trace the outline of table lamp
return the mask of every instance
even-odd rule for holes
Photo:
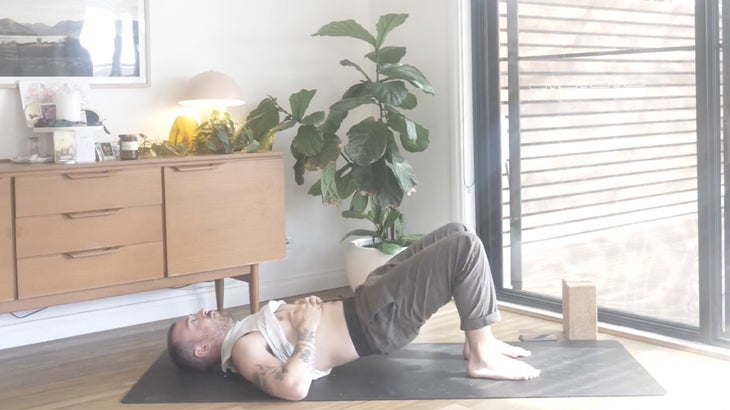
[[[196,75],[190,79],[183,100],[179,101],[181,105],[215,109],[221,111],[225,111],[226,107],[241,105],[245,103],[242,90],[232,78],[225,74],[214,70],[210,70]]]

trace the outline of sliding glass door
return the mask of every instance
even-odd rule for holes
[[[692,1],[571,2],[548,0],[473,1],[477,188],[479,233],[485,240],[502,298],[559,310],[562,278],[587,279],[596,284],[601,319],[689,338],[716,339],[727,327],[727,282],[722,282],[721,217],[721,155],[719,87],[719,60],[713,63],[710,53],[718,47],[719,30],[706,30],[705,23],[713,18],[712,1],[698,6]]]

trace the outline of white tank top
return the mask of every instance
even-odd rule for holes
[[[257,312],[248,316],[235,324],[229,331],[224,339],[221,350],[221,366],[223,371],[229,371],[237,372],[231,358],[233,347],[237,340],[249,333],[256,331],[260,332],[274,355],[280,362],[285,363],[291,356],[295,347],[287,339],[279,322],[274,314],[278,308],[287,302],[281,301],[270,301]],[[331,369],[324,370],[324,371],[312,368],[311,375],[313,381],[329,374]]]

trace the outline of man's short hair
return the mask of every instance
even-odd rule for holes
[[[195,357],[194,353],[195,345],[194,341],[186,340],[174,340],[173,333],[177,322],[173,322],[169,328],[167,338],[168,353],[171,360],[175,366],[182,370],[191,371],[207,371],[212,365],[211,363],[207,363],[199,358]]]

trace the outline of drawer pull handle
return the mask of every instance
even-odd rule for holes
[[[205,171],[212,170],[218,167],[221,163],[211,163],[209,164],[196,165],[182,166],[173,166],[172,168],[180,172],[186,172]]]
[[[82,179],[103,178],[110,177],[119,174],[120,170],[106,170],[104,171],[85,172],[69,173],[63,173],[63,176],[69,179]]]
[[[82,258],[100,256],[114,253],[118,251],[122,246],[114,246],[116,247],[111,247],[95,249],[80,251],[68,252],[64,254],[67,256],[75,259]]]
[[[90,211],[74,212],[64,213],[63,215],[67,218],[71,219],[75,219],[95,217],[110,216],[118,213],[124,208],[109,208],[111,209],[94,210]]]

